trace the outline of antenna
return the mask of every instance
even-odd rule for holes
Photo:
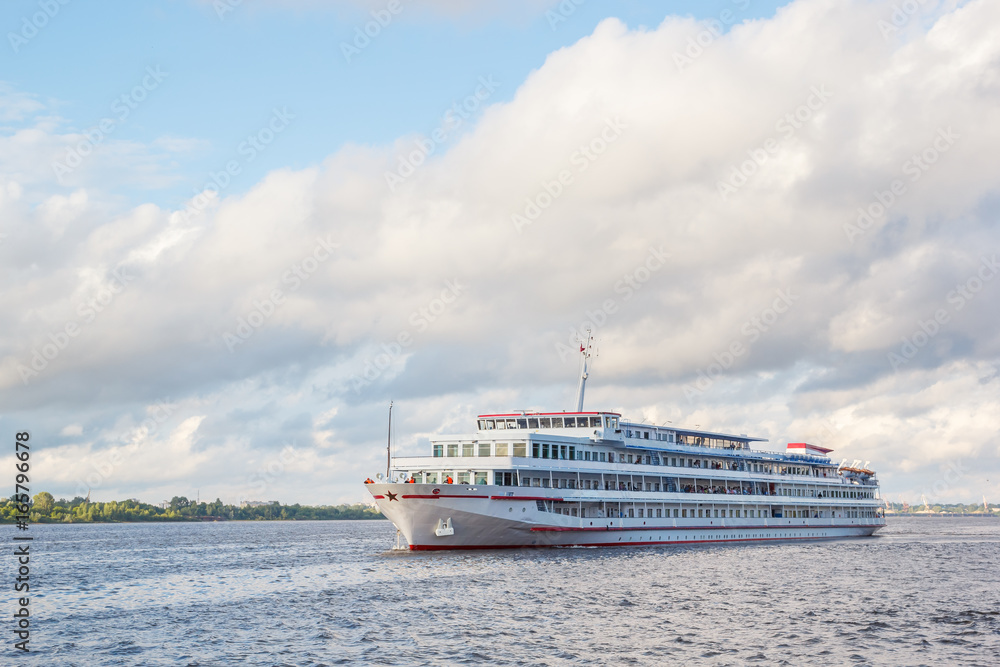
[[[586,341],[580,340],[580,350],[582,361],[577,407],[575,412],[582,412],[584,403],[585,385],[588,375],[588,359],[592,356],[594,339],[590,328],[586,328]]]
[[[389,479],[391,463],[391,455],[392,415],[392,410],[393,402],[390,401],[388,420],[387,452],[387,460],[386,479]]]

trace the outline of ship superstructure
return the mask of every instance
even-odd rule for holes
[[[788,444],[784,453],[753,450],[750,444],[762,438],[628,421],[613,411],[582,411],[585,370],[581,379],[579,409],[573,412],[520,412],[478,415],[475,431],[432,439],[430,456],[393,458],[388,477],[367,484],[376,503],[414,550],[558,546],[605,546],[814,539],[871,535],[886,524],[876,474],[861,464],[834,463],[827,448],[803,442]]]

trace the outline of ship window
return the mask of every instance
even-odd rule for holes
[[[649,438],[649,432],[643,432],[643,437],[648,440]]]
[[[600,455],[600,462],[606,462],[606,454],[605,452],[601,452]]]
[[[503,420],[496,420],[496,428],[499,429],[504,429],[506,428],[505,421]]]
[[[447,456],[452,457],[458,457],[458,444],[447,444]]]
[[[443,445],[439,444],[435,444],[433,447],[433,457],[443,457]]]
[[[715,510],[714,511],[714,517],[717,518],[719,517],[719,510],[717,509]]]
[[[583,457],[578,457],[578,453],[575,447],[576,446],[570,446],[569,449],[569,456],[570,460],[578,460]]]
[[[567,445],[560,445],[559,450],[559,458],[562,459],[567,459],[567,455],[568,449]]]
[[[673,517],[676,518],[678,517],[678,511],[679,510],[675,509],[673,511]]]
[[[468,484],[470,480],[470,472],[458,472],[457,475],[457,480],[458,484]]]
[[[562,428],[563,426],[563,418],[561,417],[554,417],[556,418],[552,418],[552,428]]]
[[[485,430],[486,426],[485,425],[485,420],[478,420],[477,422],[479,431],[480,430]]]
[[[507,429],[513,429],[517,428],[517,423],[515,419],[507,419],[506,421],[506,425]]]
[[[643,509],[639,509],[638,512],[638,518],[643,518]]]
[[[527,443],[521,442],[514,442],[513,445],[513,457],[527,457]]]
[[[426,483],[431,484],[438,484],[438,473],[434,472],[430,472],[426,474]]]
[[[501,457],[505,457],[509,455],[509,443],[496,443],[495,450],[496,448],[496,456]]]
[[[700,509],[698,511],[698,516],[699,518],[703,518],[703,511],[704,510]]]
[[[516,421],[517,427],[522,429],[527,428],[527,420],[525,419],[517,419]]]
[[[488,442],[480,442],[478,445],[478,456],[483,457],[489,457],[491,454],[491,444]]]
[[[550,479],[548,478],[541,478],[541,484],[543,488],[549,488],[550,486]]]
[[[475,448],[474,443],[462,443],[462,457],[471,457],[475,455]]]
[[[540,428],[550,428],[551,426],[551,419],[547,417],[543,417],[541,418],[540,419]]]
[[[596,416],[592,416],[591,418],[590,416],[590,426],[593,427],[601,427],[601,418]]]
[[[474,475],[474,484],[481,485],[487,485],[487,472],[476,472]]]
[[[528,428],[532,429],[536,429],[539,428],[539,419],[537,418],[530,418],[526,421],[528,421]]]
[[[682,518],[687,518],[688,509],[683,509],[682,512]]]
[[[541,458],[545,459],[549,458],[549,444],[544,442],[541,446]]]
[[[658,518],[662,518],[662,511],[661,509],[657,509],[656,512],[656,517]]]
[[[539,443],[532,443],[532,457],[535,458],[539,458],[540,456],[540,447]]]
[[[634,508],[629,508],[628,513],[629,518],[634,518]]]

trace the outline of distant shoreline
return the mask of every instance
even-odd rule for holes
[[[318,521],[323,522],[346,521],[363,521],[367,520],[384,521],[388,519],[383,515],[378,516],[327,518],[309,518],[301,519],[295,518],[255,519],[199,518],[133,520],[53,521],[31,521],[28,525],[81,525],[104,524],[170,524],[185,523],[190,524],[213,523],[247,523],[270,522],[297,522]],[[16,521],[0,520],[0,525],[15,525]]]
[[[981,512],[977,513],[956,513],[934,512],[919,512],[898,513],[886,512],[885,517],[939,517],[943,518],[964,517],[975,517],[990,518],[994,519],[999,518],[997,513],[986,514]]]

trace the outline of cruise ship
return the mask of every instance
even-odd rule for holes
[[[434,550],[574,546],[631,546],[825,539],[870,536],[886,524],[876,474],[860,461],[835,463],[828,448],[804,442],[788,443],[784,453],[753,449],[751,443],[767,441],[757,437],[628,421],[615,411],[582,411],[591,345],[581,345],[582,370],[576,411],[546,412],[527,411],[478,415],[475,431],[432,439],[429,456],[388,458],[387,473],[365,483],[380,511],[395,525],[412,550]]]

